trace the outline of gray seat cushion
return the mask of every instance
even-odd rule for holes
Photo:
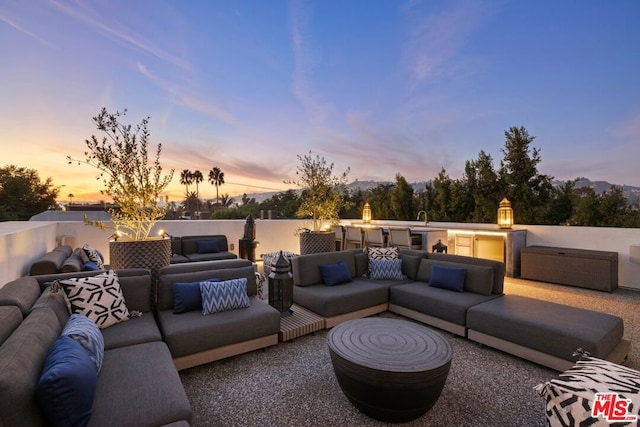
[[[608,314],[515,295],[505,296],[470,308],[467,317],[467,325],[470,329],[568,360],[576,360],[572,355],[578,347],[586,350],[594,357],[605,358],[621,340],[623,335],[623,322],[621,318]]]
[[[179,314],[173,314],[172,308],[158,312],[158,319],[163,336],[174,358],[188,355],[278,333],[280,328],[280,313],[269,305],[255,297],[250,297],[251,307],[220,312],[209,315],[203,315],[201,311],[195,311]]]
[[[324,317],[330,317],[363,309],[388,302],[389,295],[388,286],[372,282],[368,279],[354,278],[352,282],[333,286],[328,286],[324,284],[319,284],[308,286],[294,286],[293,293],[293,302]]]
[[[151,313],[144,313],[139,317],[134,317],[124,322],[118,323],[107,328],[101,330],[104,340],[106,350],[132,345],[158,341],[162,341],[162,336],[154,318]]]
[[[467,310],[475,305],[486,302],[499,297],[498,295],[487,296],[469,292],[456,292],[444,289],[436,288],[430,286],[424,282],[414,282],[412,283],[391,287],[390,292],[390,303],[445,320],[463,326],[467,324]]]
[[[237,257],[236,255],[230,252],[217,252],[213,253],[191,253],[183,255],[188,259],[189,262],[195,262],[208,261],[230,259],[236,259]]]
[[[164,343],[159,341],[114,349],[105,351],[103,365],[99,375],[95,398],[89,426],[158,426],[182,420],[189,420],[191,415],[191,407],[168,349]]]

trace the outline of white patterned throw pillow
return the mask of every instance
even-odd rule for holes
[[[63,288],[71,305],[73,312],[83,314],[96,323],[101,330],[118,323],[129,319],[130,314],[126,306],[117,275],[114,270],[108,270],[94,276],[79,278],[73,278],[56,281]]]
[[[247,292],[247,278],[239,278],[217,282],[201,282],[200,287],[203,307],[202,314],[206,315],[224,311],[250,307],[250,301]]]
[[[86,255],[89,260],[95,264],[100,270],[104,269],[104,264],[102,258],[96,249],[87,244],[85,244],[82,248]]]
[[[399,249],[396,247],[368,247],[368,255],[369,259],[395,259],[399,258]]]

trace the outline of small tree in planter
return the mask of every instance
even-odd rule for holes
[[[149,157],[150,134],[148,130],[149,117],[145,118],[134,129],[131,125],[120,123],[120,117],[125,115],[127,111],[110,113],[104,108],[93,120],[99,130],[106,134],[100,139],[94,135],[85,142],[88,150],[84,152],[85,160],[77,160],[67,156],[67,161],[87,164],[99,170],[98,180],[102,180],[104,187],[101,193],[110,196],[119,209],[111,209],[112,220],[117,238],[110,242],[110,263],[114,269],[139,267],[150,268],[155,275],[159,267],[169,264],[171,249],[170,240],[151,236],[151,231],[156,222],[165,216],[166,206],[159,204],[161,192],[169,185],[173,176],[173,170],[163,176],[159,159],[162,146],[158,144],[153,161]],[[105,230],[105,224],[99,221],[90,223]]]
[[[335,250],[335,236],[330,236],[330,232],[328,237],[318,237],[322,231],[324,223],[335,224],[339,223],[339,213],[343,200],[341,189],[346,183],[347,177],[350,169],[337,176],[333,175],[334,163],[328,164],[324,157],[317,155],[313,156],[311,150],[306,156],[297,155],[300,162],[296,172],[297,179],[285,182],[302,187],[302,192],[300,196],[300,205],[296,214],[303,218],[310,218],[312,227],[309,232],[300,233],[301,243],[301,253],[308,253]],[[328,243],[318,243],[318,240],[323,240]]]
[[[166,208],[158,203],[161,192],[169,185],[173,176],[173,170],[163,177],[159,159],[162,146],[158,144],[154,160],[150,162],[148,150],[150,135],[148,128],[149,117],[145,118],[133,130],[131,125],[121,124],[119,118],[127,112],[110,113],[104,108],[93,120],[99,130],[105,134],[100,141],[94,134],[85,142],[88,149],[84,154],[86,159],[82,161],[66,156],[69,163],[84,163],[94,167],[100,171],[97,179],[102,180],[105,188],[100,193],[110,196],[119,208],[110,210],[112,221],[117,232],[135,241],[148,240],[154,224],[166,214]],[[103,223],[94,223],[99,226],[104,227]]]

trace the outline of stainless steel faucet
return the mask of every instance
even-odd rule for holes
[[[428,222],[427,216],[427,212],[424,210],[420,210],[417,215],[417,220],[420,220],[420,216],[423,212],[424,213],[424,217],[425,225],[426,227]]]

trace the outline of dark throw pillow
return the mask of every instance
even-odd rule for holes
[[[174,298],[174,305],[173,314],[179,314],[191,311],[201,311],[203,306],[200,285],[203,282],[190,282],[186,283],[178,282],[173,284]],[[211,279],[204,282],[219,282],[221,279]]]
[[[351,282],[352,281],[348,266],[345,261],[340,261],[342,262],[331,264],[325,264],[319,266],[321,275],[324,283],[329,286],[332,286]]]
[[[466,269],[462,268],[455,268],[433,265],[431,271],[431,275],[429,285],[433,287],[459,292],[464,292],[464,282],[466,273]]]
[[[97,370],[87,351],[77,342],[69,336],[60,336],[53,344],[45,361],[43,370],[37,385],[36,394],[40,406],[50,426],[86,426],[91,416],[91,412],[97,384]]]

